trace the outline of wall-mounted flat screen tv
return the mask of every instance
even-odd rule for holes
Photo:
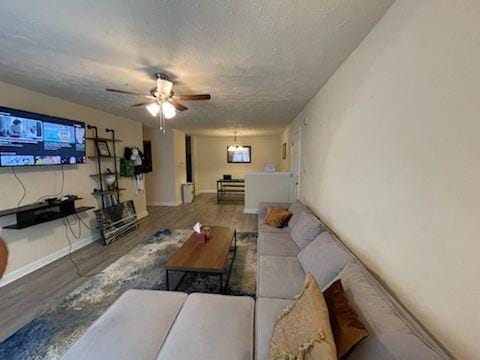
[[[227,148],[227,162],[230,163],[251,163],[251,146],[236,146],[232,145],[228,147]]]
[[[75,164],[86,163],[85,148],[85,123],[71,120],[2,107],[0,107],[0,166],[4,167],[17,166],[29,166]]]

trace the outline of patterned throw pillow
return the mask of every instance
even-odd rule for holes
[[[290,218],[293,214],[286,209],[277,207],[268,207],[266,213],[265,220],[264,218],[264,223],[277,228],[281,228],[285,226],[288,222]]]
[[[327,360],[337,360],[335,344],[330,325],[328,309],[321,290],[312,275],[308,273],[305,279],[304,288],[293,305],[283,311],[275,325],[272,338],[269,359],[274,360],[312,360],[316,359]]]

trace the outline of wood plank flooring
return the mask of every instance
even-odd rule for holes
[[[141,221],[138,229],[113,244],[106,246],[99,242],[93,243],[75,252],[72,256],[79,265],[81,273],[95,273],[101,271],[133,248],[143,240],[162,228],[183,229],[190,229],[196,221],[209,225],[228,226],[234,225],[239,232],[257,231],[257,216],[243,213],[243,203],[221,204],[217,206],[215,194],[200,194],[192,204],[186,204],[176,207],[148,207],[149,215]],[[12,283],[0,288],[0,342],[18,330],[39,315],[44,309],[76,288],[89,279],[78,276],[69,258],[66,256]]]

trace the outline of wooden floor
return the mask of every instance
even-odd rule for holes
[[[93,243],[75,252],[73,256],[75,260],[79,265],[82,273],[94,273],[102,270],[135,247],[140,242],[160,229],[164,228],[181,229],[191,228],[198,221],[204,224],[212,225],[235,226],[238,232],[257,231],[257,216],[243,213],[243,204],[236,203],[216,205],[216,194],[200,194],[192,204],[186,204],[176,207],[148,207],[149,215],[141,221],[138,229],[120,240],[108,246],[104,246],[99,242]],[[68,255],[12,283],[0,288],[0,342],[28,323],[41,313],[43,309],[81,285],[87,278],[78,277]]]

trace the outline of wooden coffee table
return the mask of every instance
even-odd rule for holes
[[[194,233],[192,234],[178,251],[172,255],[165,267],[166,273],[166,288],[170,291],[169,276],[169,272],[174,271],[183,272],[184,274],[173,290],[176,290],[188,273],[218,274],[220,281],[220,292],[224,292],[228,284],[237,247],[236,236],[236,229],[227,227],[211,226],[211,231],[212,237],[202,244],[198,244]],[[234,252],[227,272],[229,252]],[[223,286],[223,278],[226,273],[226,280]]]

